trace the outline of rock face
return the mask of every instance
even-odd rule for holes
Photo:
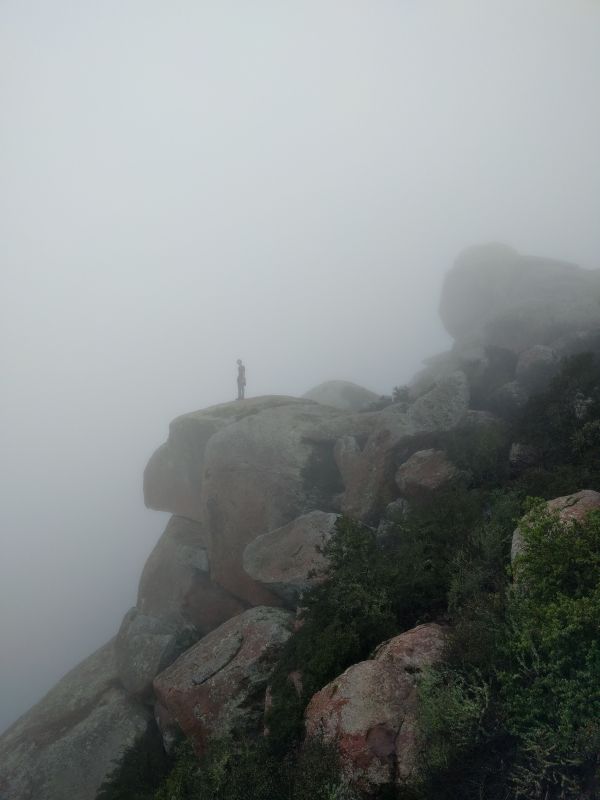
[[[226,622],[184,653],[177,661],[155,678],[154,687],[158,704],[167,714],[195,744],[198,750],[202,750],[208,736],[222,736],[234,730],[239,731],[258,729],[264,709],[266,688],[279,652],[291,633],[293,617],[289,612],[277,608],[256,607]]]
[[[292,607],[296,606],[303,592],[315,585],[319,580],[318,574],[327,563],[320,549],[333,532],[339,515],[315,511],[298,518],[279,529],[259,536],[247,546],[244,552],[243,563],[245,571],[255,580],[261,583],[274,592]]]
[[[416,452],[398,468],[395,480],[402,495],[410,497],[428,492],[434,492],[447,486],[460,476],[460,472],[456,466],[449,461],[444,451],[428,449]]]
[[[114,767],[114,761],[144,733],[151,722],[151,712],[128,696],[118,683],[114,642],[110,642],[69,673],[35,706],[0,738],[0,800],[65,800],[70,797],[79,800],[94,800],[99,786]]]
[[[145,495],[147,505],[191,518],[203,526],[208,538],[208,557],[211,581],[242,602],[250,605],[279,603],[278,597],[247,576],[242,567],[242,556],[246,545],[258,536],[271,531],[316,508],[334,512],[339,506],[339,496],[344,487],[333,454],[335,442],[345,430],[360,433],[373,427],[373,415],[353,415],[309,401],[290,398],[267,397],[219,406],[172,423],[169,440],[151,459],[145,473]],[[195,431],[193,448],[182,433],[190,428]]]
[[[584,490],[577,493],[553,499],[547,503],[548,511],[557,512],[560,519],[566,525],[573,522],[582,522],[592,510],[600,510],[600,493],[592,490]],[[511,562],[515,560],[523,552],[525,545],[521,531],[518,527],[514,532],[511,545]]]
[[[444,282],[440,310],[440,315],[449,333],[457,340],[482,339],[485,343],[507,348],[519,353],[534,345],[547,345],[567,333],[597,327],[598,319],[597,299],[600,280],[598,272],[591,272],[567,263],[546,259],[523,256],[511,248],[500,244],[489,244],[471,248],[460,255]]]
[[[388,641],[378,648],[373,659],[355,664],[312,697],[306,712],[306,731],[309,736],[321,736],[327,741],[334,742],[338,748],[343,768],[350,781],[361,789],[368,790],[389,783],[400,784],[410,776],[414,768],[417,751],[416,731],[417,695],[416,684],[420,672],[437,661],[442,655],[445,637],[443,629],[437,623],[420,626]]]
[[[308,391],[303,397],[324,405],[332,406],[345,411],[359,411],[367,409],[370,404],[378,400],[379,396],[373,392],[351,382],[334,380],[323,383]]]

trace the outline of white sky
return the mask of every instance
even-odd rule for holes
[[[528,252],[600,267],[600,2],[596,0],[282,0],[168,0],[0,0],[0,624],[0,729],[25,709],[66,670],[112,634],[135,597],[137,578],[166,517],[143,509],[140,480],[145,462],[177,414],[233,397],[236,358],[246,359],[249,394],[300,393],[327,378],[350,378],[382,393],[409,378],[423,358],[449,343],[436,316],[442,277],[461,248],[493,238]]]

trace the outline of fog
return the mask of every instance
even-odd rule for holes
[[[351,379],[383,394],[410,378],[422,359],[450,345],[436,314],[443,274],[463,247],[487,240],[502,240],[523,251],[600,267],[600,4],[592,0],[324,0],[233,2],[130,0],[0,0],[1,479],[0,484],[0,730],[28,708],[69,668],[113,635],[135,596],[139,573],[168,516],[145,510],[140,486],[144,464],[177,414],[235,398],[236,358],[247,363],[248,394],[300,394],[327,378]]]

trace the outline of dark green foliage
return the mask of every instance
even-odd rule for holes
[[[566,527],[540,503],[533,505],[522,530],[526,547],[516,566],[518,581],[502,593],[488,592],[488,605],[481,596],[474,613],[471,599],[463,606],[456,639],[447,665],[435,671],[422,683],[423,776],[422,797],[451,798],[455,797],[520,798],[527,800],[574,800],[596,796],[600,745],[600,514],[591,514],[585,523]]]
[[[334,748],[316,739],[307,741],[303,746],[292,749],[282,757],[275,754],[265,739],[241,741],[226,738],[212,741],[200,760],[196,757],[189,742],[180,746],[174,768],[158,792],[154,795],[155,800],[261,800],[357,800],[356,796],[346,788],[340,780],[338,759]]]
[[[570,464],[577,465],[582,476],[588,473],[591,479],[598,480],[599,470],[595,453],[599,439],[600,405],[600,364],[592,354],[582,354],[566,360],[559,375],[553,380],[548,389],[530,400],[517,427],[519,439],[538,447],[542,455],[544,468],[549,469]]]
[[[102,784],[97,795],[97,800],[152,800],[156,790],[171,768],[173,763],[164,750],[160,735],[155,725],[151,724],[144,736],[140,737],[134,745],[126,751],[112,772]]]

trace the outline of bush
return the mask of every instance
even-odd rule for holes
[[[136,741],[134,745],[125,752],[113,770],[100,787],[97,796],[97,800],[152,800],[156,789],[172,767],[172,759],[165,753],[160,735],[155,725],[151,724],[148,728],[147,732]]]
[[[525,798],[550,797],[579,798],[589,782],[599,779],[598,758],[600,751],[600,645],[599,629],[600,611],[600,513],[592,512],[585,522],[566,525],[539,502],[533,506],[521,528],[526,548],[516,564],[518,580],[510,594],[507,617],[509,630],[504,656],[506,667],[499,675],[503,714],[507,729],[520,743],[519,753],[512,776],[516,796]]]

